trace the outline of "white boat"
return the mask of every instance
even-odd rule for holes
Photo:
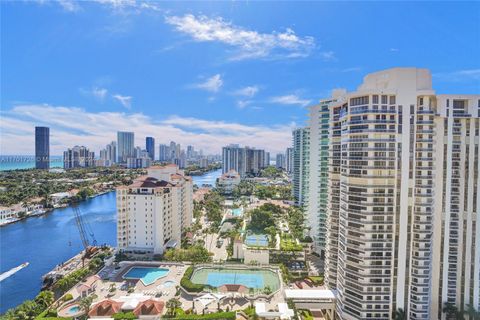
[[[0,275],[0,281],[2,281],[11,276],[22,269],[28,266],[29,264],[29,262],[26,262],[22,264],[5,272]]]

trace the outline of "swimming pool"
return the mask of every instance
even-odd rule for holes
[[[213,287],[218,287],[227,284],[234,284],[243,285],[249,288],[264,290],[263,289],[268,286],[273,291],[280,289],[280,281],[277,274],[271,270],[261,269],[250,270],[230,268],[210,268],[208,267],[195,270],[191,278],[192,283],[209,285]]]
[[[268,247],[269,243],[268,236],[263,234],[251,234],[246,236],[244,243],[249,246],[266,247]]]
[[[243,209],[241,208],[234,208],[236,209],[232,209],[232,216],[238,217],[242,215],[243,213]]]
[[[64,307],[60,310],[58,312],[58,316],[61,317],[69,318],[70,317],[76,317],[82,315],[84,312],[80,307],[78,303],[74,303],[76,304],[71,304]]]
[[[153,283],[157,280],[167,275],[170,270],[165,268],[147,267],[133,267],[122,277],[125,279],[137,279],[141,280],[143,284],[147,286]]]

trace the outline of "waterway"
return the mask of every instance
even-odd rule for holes
[[[0,282],[0,314],[28,299],[33,299],[38,293],[42,285],[41,277],[57,265],[69,259],[82,250],[82,245],[75,221],[72,208],[68,207],[55,210],[41,217],[34,217],[0,228],[0,274],[29,261],[29,266],[21,270],[4,280]],[[116,214],[115,191],[82,202],[79,206],[80,210],[93,232],[98,244],[116,245]],[[216,180],[221,174],[221,169],[192,178],[196,185],[208,184],[214,185]]]

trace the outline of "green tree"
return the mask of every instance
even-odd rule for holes
[[[28,300],[24,302],[17,308],[15,313],[16,315],[14,319],[23,320],[30,320],[35,319],[36,316],[41,313],[42,310],[39,307],[35,302],[31,300]]]
[[[93,302],[97,297],[97,295],[93,294],[92,295],[82,298],[79,303],[80,307],[85,313],[87,316],[89,312],[92,304]]]
[[[181,307],[181,302],[176,298],[172,298],[168,300],[166,304],[167,310],[167,314],[171,316],[175,316],[176,314],[176,309]]]
[[[472,304],[468,304],[466,310],[464,310],[464,314],[468,316],[470,318],[468,319],[476,320],[480,320],[480,311],[477,311]]]
[[[401,308],[396,309],[393,314],[393,319],[398,320],[406,320],[407,318],[405,311]]]
[[[50,291],[46,290],[48,291],[43,291],[38,294],[34,301],[43,311],[53,304],[54,300],[54,293],[51,291]]]
[[[256,230],[260,231],[264,231],[267,227],[276,225],[275,224],[275,223],[271,212],[263,209],[261,207],[259,208],[254,209],[251,213],[251,217],[250,228]]]

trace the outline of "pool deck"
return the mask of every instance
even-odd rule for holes
[[[97,298],[93,301],[96,302],[106,299],[117,299],[128,294],[128,286],[134,286],[134,293],[143,293],[146,295],[155,296],[156,293],[161,293],[161,300],[166,301],[175,296],[176,288],[179,284],[184,272],[187,267],[183,264],[177,263],[161,262],[125,261],[120,263],[120,268],[116,270],[112,269],[108,272],[106,277],[102,280],[97,281],[95,291]],[[149,285],[144,285],[142,281],[135,279],[124,279],[123,276],[133,267],[147,267],[152,268],[157,267],[169,269],[169,273],[165,276],[158,279],[153,283]],[[75,286],[68,291],[75,299],[80,298]],[[167,281],[173,282],[172,286],[162,286]],[[115,286],[116,290],[110,293],[110,287]]]

